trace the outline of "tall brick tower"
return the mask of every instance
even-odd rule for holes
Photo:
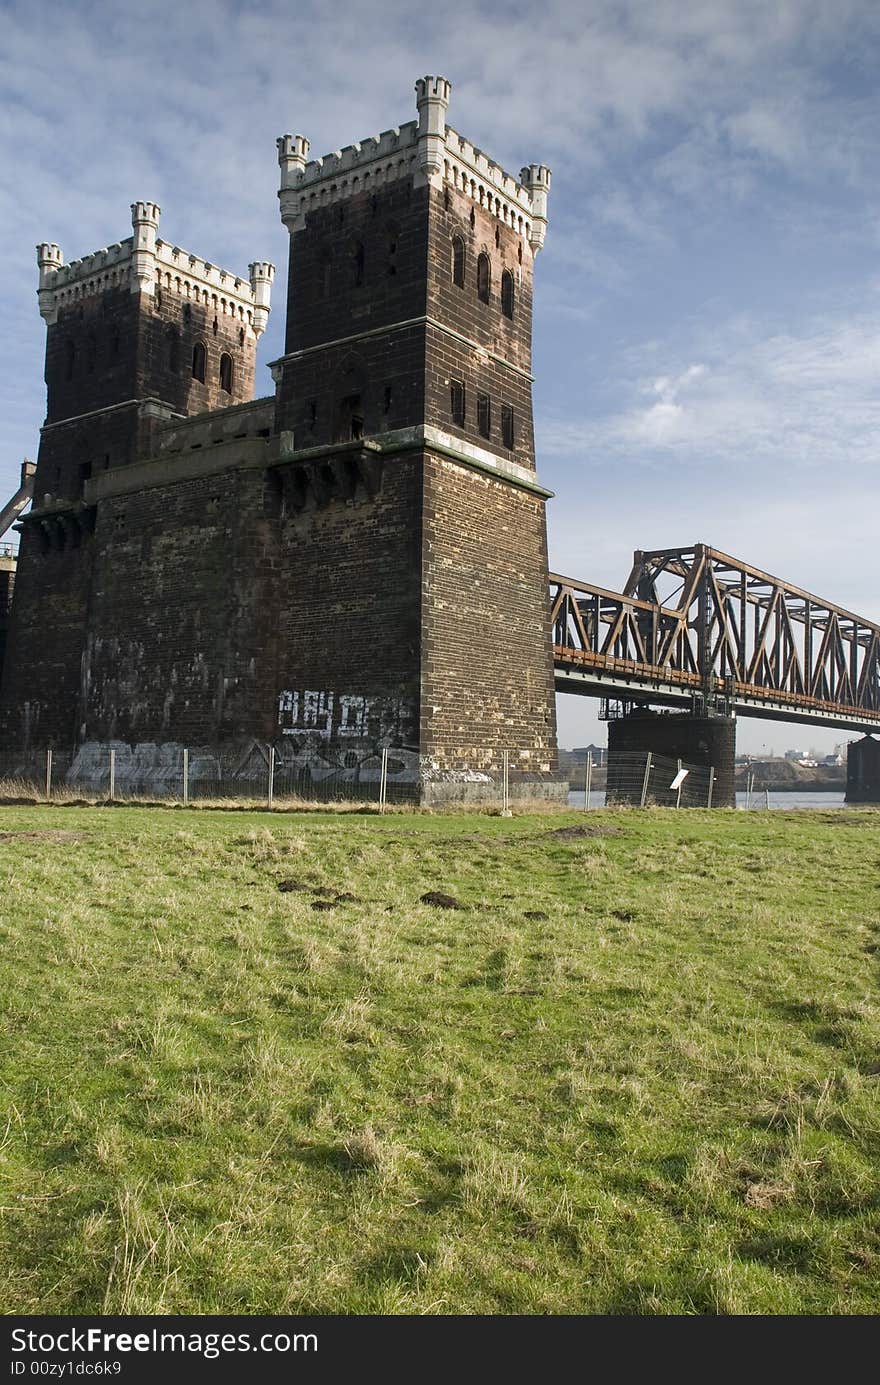
[[[281,627],[279,731],[297,739],[320,727],[324,755],[353,748],[366,737],[414,748],[423,798],[442,797],[477,769],[494,778],[508,749],[513,779],[553,784],[557,765],[544,491],[536,478],[531,395],[532,268],[546,231],[550,169],[530,164],[516,180],[446,123],[451,83],[428,75],[415,83],[418,119],[310,163],[304,136],[279,138],[281,217],[291,236],[286,353],[275,365],[278,471],[283,491],[281,537],[285,578]]]
[[[3,685],[3,732],[8,747],[48,744],[73,747],[85,734],[82,674],[95,611],[96,571],[104,565],[104,583],[112,584],[126,535],[119,515],[102,514],[96,500],[107,473],[130,466],[154,448],[162,425],[181,416],[234,405],[252,397],[256,343],[267,322],[273,265],[254,263],[247,281],[158,238],[160,207],[148,201],[131,205],[132,237],[65,265],[57,243],[37,246],[40,312],[47,325],[46,365],[47,415],[41,434],[32,507],[20,523],[22,534]]]

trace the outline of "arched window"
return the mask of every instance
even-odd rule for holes
[[[196,342],[193,347],[192,360],[192,377],[203,384],[206,378],[206,348],[203,342]]]
[[[73,377],[76,354],[76,349],[74,343],[68,339],[65,344],[64,367],[64,377],[66,381],[70,381]]]
[[[486,394],[478,394],[477,399],[477,414],[478,428],[481,435],[485,438],[490,438],[491,434],[491,404],[490,397]]]
[[[452,276],[454,285],[461,288],[465,287],[465,244],[463,238],[455,235],[452,242]]]
[[[515,295],[515,286],[513,274],[509,270],[505,270],[502,275],[501,286],[501,304],[503,314],[510,319],[514,318]]]
[[[220,358],[219,371],[219,377],[221,389],[225,392],[231,394],[233,386],[233,364],[232,357],[227,353],[223,353]]]
[[[486,304],[490,302],[490,289],[491,273],[489,257],[485,252],[480,252],[477,263],[477,290],[479,299]]]
[[[396,225],[390,225],[387,230],[388,259],[387,268],[388,277],[394,277],[397,273],[397,256],[399,240],[399,233]]]
[[[350,249],[351,259],[351,267],[352,283],[355,287],[363,285],[364,281],[364,247],[362,242],[357,240],[353,241]]]
[[[452,421],[459,426],[464,426],[466,417],[466,403],[465,386],[461,380],[450,379],[450,405]]]
[[[176,374],[179,368],[179,345],[180,341],[179,334],[175,329],[171,329],[168,336],[168,363],[169,371]]]

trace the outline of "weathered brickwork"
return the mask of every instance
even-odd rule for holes
[[[394,749],[393,778],[447,793],[478,769],[486,793],[509,751],[512,778],[552,784],[557,769],[544,507],[547,494],[536,481],[530,376],[533,261],[546,225],[547,169],[531,165],[520,184],[444,125],[450,84],[434,77],[417,83],[419,119],[310,165],[302,136],[279,140],[282,216],[291,233],[286,353],[273,367],[276,398],[251,404],[255,348],[267,314],[273,266],[255,261],[246,282],[157,239],[159,208],[148,202],[132,206],[133,238],[65,267],[57,245],[39,246],[41,311],[47,322],[48,415],[40,449],[34,506],[25,521],[2,704],[6,741],[78,748],[115,741],[138,747],[275,745],[280,762],[312,773],[374,774],[382,746]]]
[[[547,563],[543,502],[539,497],[440,457],[426,457],[423,520],[422,750],[441,770],[473,766],[498,771],[503,749],[511,751],[511,772],[553,773],[558,769],[547,582],[538,580]]]

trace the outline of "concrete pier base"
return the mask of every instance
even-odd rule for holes
[[[880,804],[880,741],[868,734],[860,740],[849,744],[847,754],[847,785],[845,799],[845,803],[865,803]]]
[[[607,797],[621,803],[640,803],[642,787],[638,774],[633,773],[634,757],[649,752],[656,756],[715,771],[712,798],[713,807],[735,807],[734,763],[735,755],[735,720],[730,717],[658,712],[640,710],[608,723],[608,746]]]

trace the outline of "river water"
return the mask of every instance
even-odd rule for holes
[[[737,807],[743,809],[749,807],[753,810],[776,809],[843,809],[844,805],[844,792],[776,792],[770,791],[767,797],[764,791],[754,790],[751,796],[751,804],[747,803],[747,795],[739,791],[736,795]],[[593,790],[590,795],[590,808],[601,808],[605,806],[605,790]],[[584,808],[584,791],[570,791],[568,802],[571,808]]]

